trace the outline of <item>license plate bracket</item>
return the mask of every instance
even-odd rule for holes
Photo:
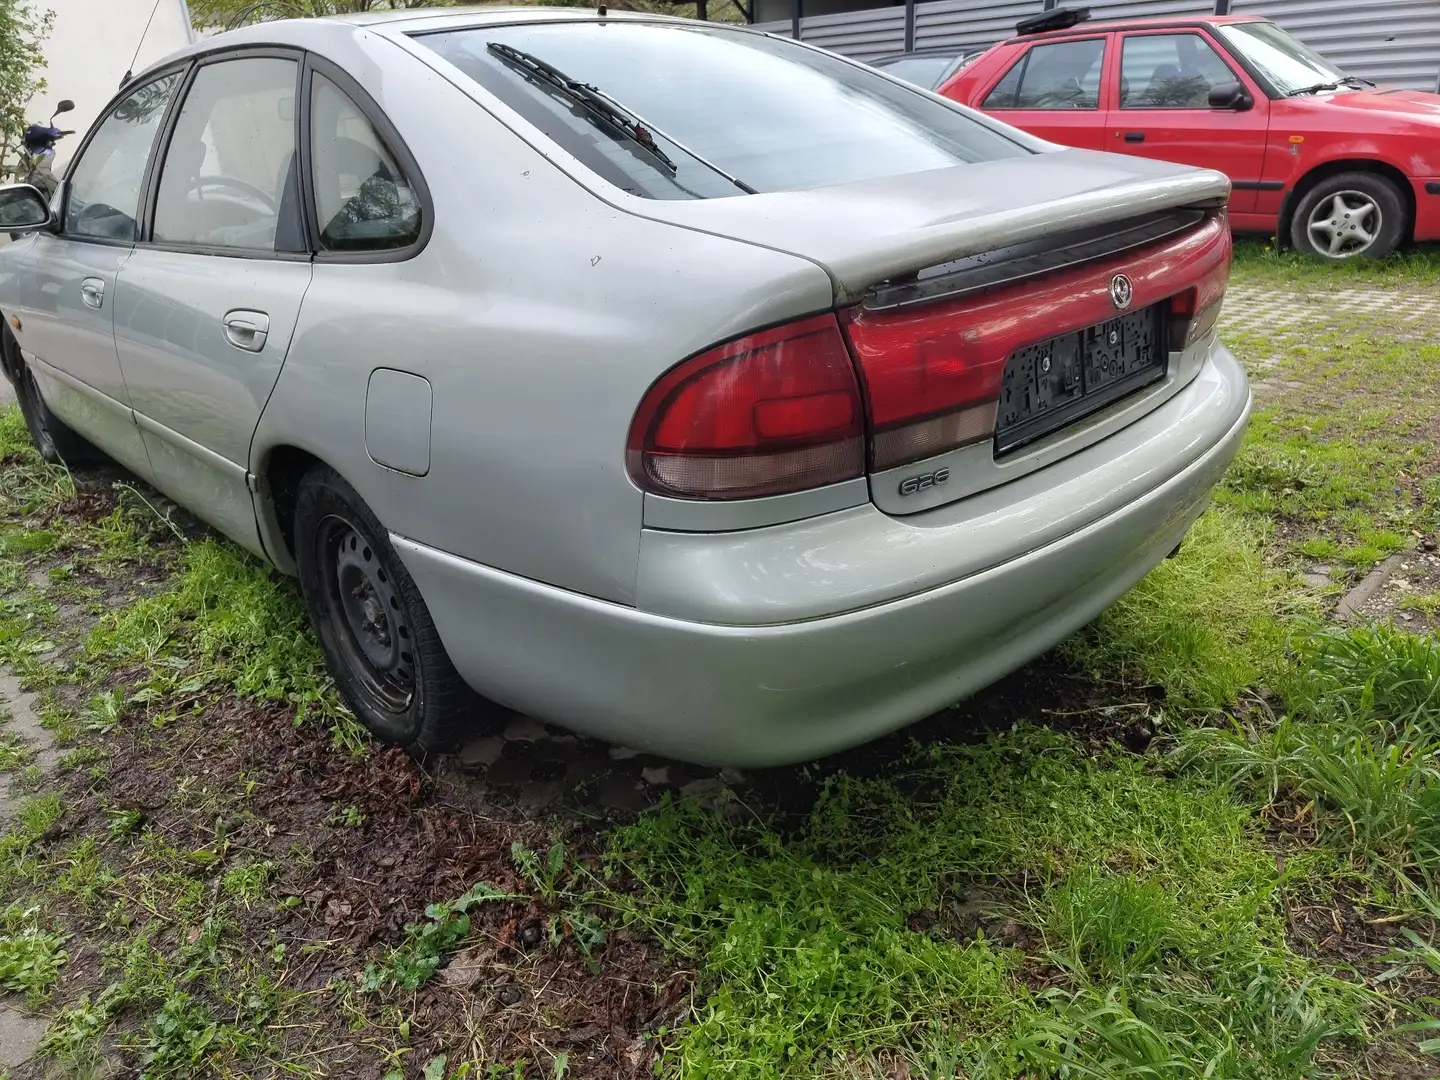
[[[1167,322],[1163,305],[1155,305],[1020,349],[1006,363],[996,424],[995,457],[1000,457],[1064,427],[1164,377],[1168,366]]]

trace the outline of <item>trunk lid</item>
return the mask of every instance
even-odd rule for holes
[[[1027,157],[985,162],[823,188],[692,201],[626,200],[631,213],[789,253],[818,263],[833,280],[837,305],[854,302],[876,283],[951,261],[1072,229],[1123,221],[1157,211],[1226,199],[1230,181],[1221,173],[1156,161],[1073,149],[1063,149]]]

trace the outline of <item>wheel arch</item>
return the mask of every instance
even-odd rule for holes
[[[1318,164],[1305,173],[1283,196],[1278,218],[1276,238],[1278,246],[1290,246],[1290,236],[1293,217],[1296,207],[1316,185],[1333,176],[1348,172],[1363,172],[1375,174],[1392,182],[1398,189],[1408,215],[1401,242],[1407,244],[1412,241],[1416,211],[1415,193],[1403,170],[1386,161],[1375,158],[1343,157]]]
[[[297,572],[294,551],[295,506],[301,479],[315,464],[328,464],[323,458],[300,446],[288,443],[279,443],[265,450],[254,469],[257,521],[262,541],[274,565],[284,573],[294,576]]]

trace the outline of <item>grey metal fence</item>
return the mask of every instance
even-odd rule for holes
[[[1440,0],[1370,0],[1364,4],[1348,0],[1220,0],[1223,10],[1264,15],[1337,63],[1347,72],[1382,84],[1410,89],[1435,90],[1440,76]],[[915,47],[980,48],[1011,35],[1018,19],[1043,9],[1043,0],[931,0],[915,5]],[[904,50],[905,7],[895,6],[838,14],[802,17],[800,37],[807,42],[865,61]],[[1214,12],[1216,0],[1114,0],[1090,4],[1093,20]],[[793,32],[791,20],[757,24],[757,28],[788,36]]]

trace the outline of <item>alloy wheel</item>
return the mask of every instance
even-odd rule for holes
[[[1383,219],[1381,208],[1372,196],[1357,190],[1345,190],[1335,194],[1327,200],[1322,200],[1311,213],[1307,225],[1312,241],[1318,251],[1333,258],[1347,258],[1364,253],[1374,244],[1382,229]]]

